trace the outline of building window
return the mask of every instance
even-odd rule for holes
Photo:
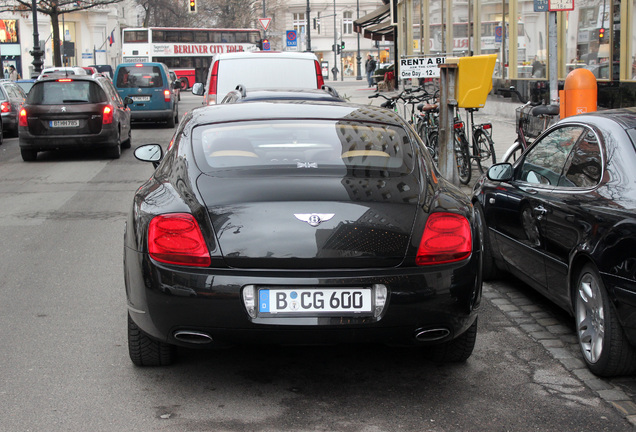
[[[345,35],[349,35],[353,34],[353,13],[350,11],[345,11],[343,14],[343,32]]]
[[[297,31],[298,34],[305,33],[306,29],[305,30],[306,22],[305,13],[293,13],[293,29]]]

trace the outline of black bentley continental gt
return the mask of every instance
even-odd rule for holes
[[[474,187],[475,212],[487,227],[484,243],[483,271],[486,278],[496,277],[497,270],[506,270],[522,280],[573,315],[581,351],[588,368],[598,376],[631,374],[636,371],[636,107],[574,116],[562,120],[541,135],[527,151],[513,164],[494,164]]]
[[[420,346],[433,360],[442,362],[465,361],[473,352],[477,331],[477,311],[481,298],[481,227],[477,224],[469,198],[441,177],[416,134],[397,114],[381,108],[339,103],[278,101],[220,105],[198,108],[186,115],[164,156],[160,144],[149,144],[136,148],[135,156],[158,166],[153,175],[137,192],[126,225],[124,254],[128,317],[129,354],[135,365],[168,365],[175,360],[176,346],[209,347],[248,343],[295,344],[379,343]]]

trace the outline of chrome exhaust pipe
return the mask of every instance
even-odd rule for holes
[[[437,341],[445,338],[449,336],[451,332],[445,328],[438,328],[436,329],[419,329],[415,331],[415,339],[420,342],[428,342]]]
[[[205,333],[195,331],[181,330],[177,331],[173,334],[174,338],[182,342],[193,344],[205,344],[212,343],[213,341],[212,337]]]

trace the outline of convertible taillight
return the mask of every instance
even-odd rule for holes
[[[112,124],[113,120],[113,107],[109,105],[108,105],[104,107],[103,111],[102,120],[102,124]]]
[[[28,126],[27,117],[27,113],[26,109],[22,108],[19,113],[19,126],[29,127]]]
[[[0,112],[5,113],[7,113],[11,111],[11,105],[9,102],[5,101],[1,103],[0,104]]]
[[[150,255],[153,259],[164,263],[202,267],[210,266],[211,261],[209,252],[198,224],[192,215],[187,213],[175,213],[156,216],[150,221],[148,236],[148,247]]]
[[[472,238],[470,225],[467,219],[463,216],[451,213],[446,213],[440,212],[431,214],[428,219],[425,228],[417,253],[416,260],[416,265],[428,265],[455,262],[462,260],[470,256],[472,245]]]

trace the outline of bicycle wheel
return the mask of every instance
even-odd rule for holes
[[[458,172],[459,179],[462,184],[466,185],[470,182],[472,173],[471,160],[469,152],[468,144],[464,136],[463,136],[455,132],[455,154]]]
[[[519,141],[515,140],[513,144],[505,153],[502,159],[503,162],[514,163],[520,157],[523,152],[523,148]]]
[[[477,129],[474,134],[473,139],[473,156],[475,159],[479,170],[482,174],[492,165],[496,163],[496,156],[494,148],[494,144],[491,137],[486,133],[483,130]]]
[[[436,166],[438,165],[439,153],[439,143],[438,145],[439,137],[438,133],[435,129],[428,134],[426,141],[426,145],[433,160]]]

